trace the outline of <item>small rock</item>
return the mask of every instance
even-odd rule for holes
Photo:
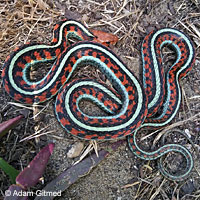
[[[82,21],[87,23],[89,20],[89,18],[85,13],[82,17]]]
[[[69,158],[73,158],[78,157],[83,149],[84,145],[82,142],[78,142],[74,143],[67,153],[67,157]]]

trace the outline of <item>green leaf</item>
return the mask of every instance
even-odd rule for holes
[[[10,179],[12,184],[15,184],[16,182],[16,177],[18,176],[19,172],[18,170],[17,170],[9,164],[3,159],[0,157],[0,168],[8,175]]]

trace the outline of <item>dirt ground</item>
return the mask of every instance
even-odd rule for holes
[[[69,18],[79,20],[90,28],[101,30],[118,35],[119,41],[112,49],[128,66],[137,76],[141,63],[140,47],[143,37],[152,30],[157,28],[168,27],[176,28],[189,35],[194,43],[196,51],[196,62],[191,72],[181,83],[183,94],[183,99],[181,107],[178,113],[172,123],[179,129],[188,132],[197,150],[195,152],[189,142],[179,135],[173,135],[169,138],[169,142],[175,142],[186,146],[193,154],[195,165],[190,177],[184,182],[173,182],[163,178],[158,171],[156,161],[147,162],[136,158],[131,152],[126,144],[121,146],[118,150],[110,155],[100,164],[86,176],[81,178],[67,190],[62,193],[62,197],[57,197],[54,199],[83,200],[128,200],[132,199],[143,200],[187,200],[195,200],[200,199],[200,169],[199,165],[200,159],[199,153],[200,147],[199,131],[200,127],[200,47],[200,4],[198,0],[164,0],[160,1],[154,0],[93,0],[83,0],[79,1],[61,0],[54,1],[48,0],[28,0],[0,0],[0,70],[6,58],[14,48],[27,42],[35,42],[50,43],[52,38],[52,31],[55,23],[64,18]],[[38,111],[38,108],[27,106],[28,114],[28,118],[24,120],[6,136],[1,139],[0,144],[0,157],[2,157],[17,169],[20,170],[27,165],[41,148],[51,141],[55,142],[55,148],[44,175],[44,181],[31,190],[41,189],[49,182],[74,163],[78,158],[71,159],[67,158],[67,153],[69,149],[78,139],[69,135],[61,128],[54,115],[53,108],[55,98],[49,102],[42,104],[39,111],[43,110],[38,117],[32,118]],[[8,103],[13,101],[4,90],[1,83],[0,88],[0,122],[11,118],[18,115],[24,108],[21,104],[15,105]],[[0,189],[2,197],[10,184],[7,176],[0,169]],[[81,76],[83,74],[88,77],[92,76],[99,79],[101,75],[96,69],[91,71],[86,67],[81,71],[76,73]],[[155,133],[153,136],[139,142],[140,146],[151,147],[155,137]],[[83,106],[87,112],[100,112],[97,108],[93,108],[87,101]],[[178,156],[172,153],[167,160],[173,168],[173,163],[177,164]],[[112,142],[98,142],[98,150],[107,146]],[[35,138],[19,141],[37,132],[42,135]],[[83,141],[86,148],[89,144],[89,141]],[[141,131],[141,138],[148,133]]]

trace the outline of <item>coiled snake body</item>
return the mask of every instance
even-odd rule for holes
[[[2,76],[4,87],[8,94],[17,101],[29,104],[37,104],[45,101],[57,94],[55,106],[56,117],[60,123],[67,131],[73,135],[84,139],[103,140],[114,139],[128,136],[129,145],[134,154],[143,159],[150,160],[156,159],[171,151],[176,151],[182,154],[186,158],[187,164],[184,174],[178,175],[170,175],[160,163],[160,169],[164,176],[173,180],[182,180],[189,174],[192,168],[193,164],[192,156],[188,150],[182,146],[177,144],[168,144],[153,152],[145,152],[139,148],[135,139],[139,128],[146,126],[157,128],[167,125],[175,116],[180,106],[181,100],[181,92],[179,84],[179,80],[187,74],[191,69],[195,58],[194,48],[189,38],[184,34],[177,30],[169,28],[165,28],[149,33],[144,39],[142,45],[143,75],[143,84],[141,84],[135,76],[121,60],[108,48],[98,43],[93,42],[94,36],[87,28],[80,23],[74,20],[67,20],[57,24],[54,29],[54,37],[51,45],[39,44],[26,44],[14,50],[6,60],[3,67]],[[102,82],[92,79],[77,79],[69,82],[70,77],[76,68],[87,64],[97,67],[107,77],[112,84],[114,89],[112,89]],[[34,82],[29,80],[28,73],[31,66],[41,62],[55,61],[47,74],[40,81]],[[84,99],[89,99],[109,114],[106,116],[91,116],[83,113],[79,107],[79,102]],[[161,50],[166,45],[172,47],[176,52],[177,57],[174,63],[168,70],[166,74],[164,72]],[[68,46],[68,38],[73,37],[83,41]]]

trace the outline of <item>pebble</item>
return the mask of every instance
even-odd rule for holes
[[[69,158],[73,158],[78,157],[81,153],[83,149],[84,145],[82,142],[77,142],[73,144],[67,153],[67,157]]]
[[[84,14],[82,17],[82,21],[87,23],[89,20],[89,16],[88,18],[87,14]]]

